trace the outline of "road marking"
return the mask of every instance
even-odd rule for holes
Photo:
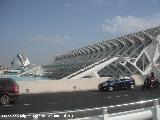
[[[123,104],[124,106],[128,106],[128,104]]]
[[[109,106],[110,108],[114,108],[116,106]]]
[[[115,96],[118,98],[122,97],[118,95],[119,96]],[[109,99],[113,98],[109,96],[110,97],[106,97]],[[126,97],[129,95],[126,95],[128,94],[124,95]]]
[[[25,106],[29,106],[31,104],[22,104]]]
[[[43,114],[41,113],[46,114],[44,113],[49,114],[53,114],[51,115],[55,114],[55,115],[67,113],[68,113],[83,112],[97,110],[107,109],[110,108],[120,107],[132,105],[138,104],[136,105],[148,102],[153,102],[155,100],[160,100],[160,98],[157,98],[155,99],[139,101],[132,103],[125,104],[127,103],[118,105],[107,106],[97,107],[92,108],[80,109],[71,110],[67,110],[60,112],[62,111],[57,111],[45,112],[41,112],[39,113]],[[28,116],[34,114],[36,113],[28,113]]]
[[[127,105],[135,105],[137,103],[130,103]]]
[[[121,107],[123,105],[116,105],[116,107]]]
[[[128,94],[124,95],[126,97],[129,95],[126,95]]]
[[[52,116],[56,118],[60,117],[58,114],[56,114],[54,115]]]
[[[62,112],[52,111],[52,113],[55,113],[57,114],[60,113],[58,114],[63,113],[71,113],[75,112],[73,113],[78,112],[83,112],[97,110],[105,109],[110,108],[121,107],[126,106],[139,104],[149,102],[153,102],[153,101],[157,99],[152,99],[152,100],[139,101],[137,102],[131,103],[125,104],[127,103],[118,105],[107,106],[97,107],[92,108],[80,109],[70,110],[66,110]],[[158,98],[157,98],[158,101],[160,99]]]

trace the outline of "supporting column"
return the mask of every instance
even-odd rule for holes
[[[153,120],[160,120],[160,109],[159,102],[156,98],[154,101],[154,107],[153,111],[154,109],[153,114]]]
[[[94,72],[94,76],[97,78],[100,78],[97,72]]]
[[[108,120],[109,118],[109,116],[107,112],[107,109],[104,109],[103,112],[103,120]]]

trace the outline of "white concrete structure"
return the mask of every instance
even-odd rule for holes
[[[16,57],[14,57],[14,58],[12,62],[11,61],[11,65],[10,69],[6,70],[5,69],[1,71],[2,77],[11,77],[12,79],[12,76],[20,76],[18,77],[23,76],[43,76],[44,72],[42,68],[41,70],[41,66],[38,66],[34,64],[31,64],[28,58],[23,55],[19,54],[18,53]]]
[[[23,55],[19,54],[17,54],[17,55],[13,60],[11,63],[11,69],[15,69],[19,67],[20,66],[26,66],[30,64],[30,62],[28,58]]]
[[[70,79],[62,80],[35,80],[17,81],[17,82],[19,86],[20,95],[21,94],[30,94],[47,93],[64,92],[80,91],[91,90],[96,90],[98,85],[101,82],[103,82],[108,79],[106,78],[97,79],[93,78],[87,79],[88,78],[84,78],[82,79],[78,79],[74,80],[76,79],[68,80]]]
[[[55,57],[55,61],[51,64],[47,66],[45,66],[50,73],[50,76],[59,79],[75,79],[95,77],[96,78],[103,77],[107,77],[116,75],[121,76],[127,76],[139,74],[142,75],[146,75],[153,71],[157,74],[160,72],[160,64],[159,66],[160,60],[160,26],[156,27],[145,30],[130,34],[125,35],[115,38],[108,40],[103,41],[95,44],[90,44],[90,45],[60,54]]]
[[[19,88],[20,94],[24,94],[28,93],[30,94],[47,93],[64,92],[81,91],[92,90],[96,90],[98,89],[98,85],[103,82],[109,79],[105,77],[100,77],[102,78],[90,78],[72,79],[54,80],[39,80],[35,78],[34,80],[25,80],[17,81]],[[135,80],[137,86],[141,86],[143,83],[143,78],[139,75],[136,75],[132,76]]]

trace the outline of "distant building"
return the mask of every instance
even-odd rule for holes
[[[34,64],[31,64],[28,58],[21,54],[17,54],[14,58],[11,63],[11,67],[10,65],[9,69],[4,70],[2,76],[5,77],[14,77],[29,76],[33,76],[31,77],[39,76],[43,76],[44,74],[44,72],[42,68],[41,70],[41,66],[38,66]]]
[[[4,68],[1,64],[0,66],[0,70],[4,70],[5,68],[5,66]]]
[[[24,67],[30,64],[30,62],[28,58],[20,54],[16,54],[18,55],[16,56],[15,57],[11,63],[11,69],[15,69],[21,66],[25,66]]]
[[[156,27],[141,31],[130,34],[125,35],[111,39],[110,39],[93,44],[92,44],[63,53],[56,56],[54,61],[51,65],[44,66],[49,74],[47,74],[51,77],[58,79],[75,79],[93,77],[99,78],[100,77],[123,76],[128,76],[137,74],[144,75],[148,74],[152,71],[153,71],[158,74],[160,73],[160,64],[159,66],[160,60],[160,26],[159,26],[157,27]]]

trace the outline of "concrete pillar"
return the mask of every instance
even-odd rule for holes
[[[153,120],[160,120],[160,109],[159,102],[156,98],[156,100],[154,100],[154,108],[153,111],[154,109],[153,114]]]
[[[94,72],[94,76],[97,78],[100,78],[97,72]]]
[[[107,112],[107,109],[104,109],[103,112],[103,120],[108,120],[109,118],[109,116]]]

